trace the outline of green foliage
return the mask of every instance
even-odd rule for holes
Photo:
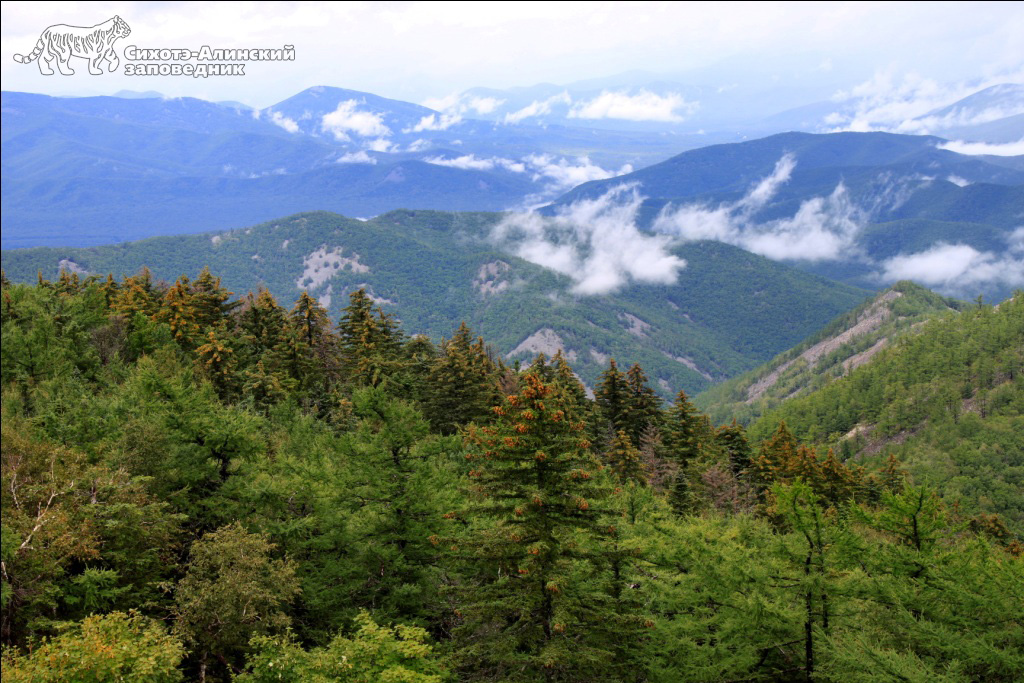
[[[144,271],[120,283],[64,274],[54,282],[2,288],[2,632],[5,680],[132,680],[230,680],[361,680],[438,681],[453,671],[466,680],[708,681],[1015,680],[1021,676],[1021,546],[1016,518],[992,509],[1015,510],[1021,428],[1020,299],[925,324],[846,378],[783,405],[774,424],[712,426],[683,392],[666,411],[637,363],[625,374],[612,365],[594,402],[569,366],[570,351],[538,356],[525,372],[506,366],[465,324],[438,348],[422,335],[407,337],[366,291],[358,293],[337,334],[316,299],[304,294],[289,314],[264,290],[233,307],[211,274],[165,286]],[[885,419],[900,431],[874,455]],[[859,426],[843,439],[828,431],[841,419]],[[154,624],[174,622],[174,639]]]
[[[366,611],[359,613],[355,619],[358,628],[350,639],[338,634],[327,646],[306,651],[289,636],[257,637],[249,644],[254,653],[248,659],[247,673],[235,678],[238,683],[340,683],[344,682],[365,683],[376,681],[383,683],[440,683],[447,678],[427,642],[427,633],[423,629],[402,625],[391,627],[377,625]]]
[[[148,281],[126,283],[117,295],[125,301],[115,310],[130,316],[139,311],[149,317],[159,304],[158,280],[173,282],[184,272],[195,278],[205,266],[222,278],[224,288],[237,292],[257,291],[265,286],[283,306],[306,291],[313,300],[321,299],[331,320],[337,320],[351,293],[363,288],[385,312],[401,318],[403,329],[440,341],[464,321],[504,355],[544,327],[556,333],[581,380],[594,387],[610,356],[642,364],[654,389],[667,399],[681,388],[693,394],[722,379],[750,369],[795,344],[867,297],[868,291],[835,283],[720,243],[704,242],[681,245],[674,253],[687,261],[686,274],[674,285],[642,285],[606,295],[578,298],[570,292],[572,280],[498,250],[486,239],[502,214],[399,210],[382,214],[365,222],[325,212],[297,214],[248,228],[211,234],[153,238],[127,244],[80,249],[3,250],[3,268],[12,282],[35,283],[37,271],[56,278],[59,260],[68,259],[94,274],[134,275],[144,264],[153,269]],[[329,253],[337,247],[352,264],[324,265],[313,282],[313,255],[323,248]],[[652,327],[642,337],[629,332],[633,325],[626,314]],[[493,281],[479,274],[491,266],[499,269]],[[532,351],[515,355],[529,362]]]
[[[452,434],[461,426],[491,415],[491,408],[499,402],[499,394],[496,381],[497,368],[488,355],[482,338],[473,339],[470,329],[463,322],[451,340],[442,340],[440,347],[441,352],[429,369],[424,390],[427,412],[434,428],[442,433]]]
[[[851,365],[860,363],[883,347],[915,329],[917,325],[933,316],[962,308],[964,303],[943,297],[910,282],[901,281],[850,311],[842,314],[814,334],[757,369],[726,381],[701,393],[695,401],[716,421],[736,419],[747,425],[790,398],[811,392],[848,373]]]
[[[808,395],[791,399],[750,427],[752,438],[761,439],[783,419],[795,436],[806,441],[832,447],[836,452],[876,462],[893,453],[916,481],[936,486],[946,500],[960,500],[968,512],[1000,513],[1019,534],[1024,522],[1024,500],[1018,493],[1024,468],[1024,315],[1024,295],[1019,293],[996,308],[977,306],[929,320],[866,365]]]
[[[253,634],[271,634],[282,631],[291,622],[285,610],[287,605],[300,591],[293,563],[271,557],[274,546],[260,535],[247,532],[238,522],[208,533],[192,544],[188,568],[175,590],[175,631],[198,649],[200,678],[205,679],[208,655],[228,658],[243,648]]]
[[[468,434],[472,469],[469,474],[478,501],[470,512],[494,523],[474,531],[458,543],[473,570],[463,585],[458,604],[457,661],[463,674],[471,679],[528,680],[616,680],[621,662],[615,662],[610,642],[601,637],[607,624],[621,622],[611,595],[602,595],[600,573],[609,526],[601,506],[608,489],[583,436],[583,424],[568,419],[565,397],[535,374],[526,374],[521,392],[508,398],[496,411],[500,421],[493,427],[472,427]]]
[[[27,655],[19,655],[12,651],[5,651],[3,658],[3,680],[13,683],[108,683],[115,681],[146,683],[174,683],[184,680],[178,666],[186,652],[182,643],[168,633],[159,622],[136,613],[116,612],[101,616],[91,616],[59,636],[42,642]]]

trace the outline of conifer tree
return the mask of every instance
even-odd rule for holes
[[[225,319],[228,314],[240,305],[241,301],[230,301],[233,293],[221,286],[221,278],[212,275],[208,267],[204,267],[200,274],[192,284],[191,293],[195,319],[201,330],[216,325]]]
[[[743,427],[734,420],[731,425],[722,425],[715,433],[715,441],[725,449],[730,467],[734,474],[738,476],[749,469],[753,463],[753,451],[748,441]]]
[[[116,312],[132,317],[138,313],[150,318],[155,315],[159,307],[158,302],[158,294],[152,282],[152,273],[147,267],[143,267],[137,275],[124,278],[112,306]]]
[[[629,410],[627,420],[626,431],[634,445],[640,445],[644,432],[651,428],[660,430],[663,426],[663,416],[661,408],[662,400],[649,385],[647,377],[639,364],[633,364],[626,374],[626,383],[629,390]]]
[[[392,373],[396,370],[401,346],[401,334],[396,322],[392,316],[383,312],[373,301],[363,288],[350,293],[349,305],[345,309],[338,325],[340,340],[340,351],[343,372],[348,380],[357,386],[379,386]]]
[[[460,426],[476,420],[482,420],[492,415],[492,408],[500,401],[495,380],[496,369],[488,355],[482,338],[472,339],[472,333],[464,321],[450,340],[442,340],[441,353],[436,359],[430,372],[428,380],[426,412],[434,428],[445,434],[453,434]]]
[[[605,458],[613,474],[623,483],[629,482],[646,483],[646,477],[640,453],[624,430],[619,430],[608,451]]]
[[[164,294],[162,305],[156,315],[157,319],[168,324],[176,342],[185,349],[192,350],[200,343],[203,336],[196,313],[195,304],[190,281],[186,275],[182,275],[175,282]]]
[[[464,541],[466,558],[476,570],[458,606],[462,621],[457,630],[457,660],[465,677],[475,680],[585,681],[622,680],[605,627],[616,621],[615,602],[599,579],[609,526],[600,508],[608,491],[584,436],[584,424],[568,419],[566,397],[535,374],[526,374],[522,391],[494,409],[500,421],[494,427],[471,427],[468,436],[471,481],[478,502],[470,511],[494,524]]]
[[[618,368],[614,359],[610,359],[608,369],[603,373],[595,391],[595,402],[598,408],[604,429],[609,430],[609,439],[620,429],[628,431],[631,423],[632,394],[625,375]]]
[[[569,364],[560,348],[552,359],[552,364],[554,368],[554,376],[553,381],[559,385],[576,408],[580,417],[590,417],[586,415],[589,402],[584,386]]]
[[[206,335],[206,341],[196,349],[196,361],[202,371],[209,380],[222,400],[226,400],[231,397],[236,389],[236,379],[235,374],[238,362],[233,339],[223,324],[222,326],[208,328]]]
[[[695,460],[701,451],[702,426],[699,413],[693,405],[685,391],[681,390],[677,395],[673,404],[667,412],[664,441],[667,456],[682,468]]]
[[[263,358],[282,351],[282,345],[285,341],[287,315],[267,289],[261,288],[257,296],[250,292],[243,303],[242,309],[237,318],[243,341],[250,355],[255,358]]]

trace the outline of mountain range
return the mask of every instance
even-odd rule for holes
[[[488,211],[542,206],[581,184],[645,170],[681,152],[797,129],[819,132],[829,129],[808,119],[805,125],[785,113],[768,114],[822,93],[813,80],[791,90],[755,86],[753,82],[711,87],[707,73],[658,79],[652,74],[632,73],[565,86],[544,85],[510,91],[476,89],[431,103],[436,109],[346,89],[317,86],[261,110],[238,103],[162,97],[157,93],[120,92],[118,97],[59,98],[12,92],[2,93],[3,247],[104,244],[156,235],[241,227],[298,211],[327,210],[365,218],[397,208]],[[933,112],[928,119],[964,126],[987,126],[999,142],[1024,133],[1017,109],[1024,104],[1020,85],[1006,84],[982,90]],[[686,194],[742,192],[756,168],[724,155],[714,160],[721,164],[718,182],[699,183]],[[725,114],[730,111],[758,112],[756,125],[739,124]],[[975,176],[950,173],[936,176],[976,183]],[[987,158],[983,163],[1021,168],[1021,163]],[[983,172],[981,181],[1015,184],[1014,176],[1001,180]],[[860,163],[853,157],[833,160],[836,169]],[[798,180],[813,161],[799,158]],[[836,179],[825,174],[815,181],[828,184]],[[656,168],[642,178],[652,183]],[[644,188],[650,198],[660,193]]]

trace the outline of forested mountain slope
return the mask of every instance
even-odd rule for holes
[[[752,440],[767,438],[782,420],[797,438],[833,448],[848,462],[873,462],[892,454],[906,467],[917,482],[934,485],[949,502],[958,501],[970,509],[1003,515],[1017,530],[1024,528],[1024,373],[1024,293],[1020,293],[996,306],[972,305],[963,310],[936,316],[890,344],[864,365],[806,395],[793,398],[766,412],[749,430]]]
[[[736,419],[747,425],[788,399],[808,393],[862,365],[905,333],[916,329],[918,325],[937,314],[960,309],[963,303],[943,297],[910,282],[899,282],[853,310],[843,314],[812,336],[758,368],[707,390],[696,397],[695,403],[718,424]]]
[[[132,274],[147,264],[156,278],[170,281],[208,266],[239,296],[266,286],[280,301],[293,301],[303,290],[318,298],[333,318],[339,313],[349,292],[363,286],[410,331],[440,340],[465,321],[481,331],[509,363],[562,349],[591,388],[610,357],[629,359],[646,367],[658,392],[667,397],[682,389],[694,392],[760,364],[864,300],[869,292],[815,276],[721,243],[699,242],[678,245],[671,254],[686,261],[674,284],[631,283],[607,294],[575,295],[569,278],[514,256],[490,238],[501,214],[418,211],[395,211],[367,222],[323,212],[296,215],[245,229],[210,234],[155,238],[121,245],[87,248],[4,250],[2,267],[13,282],[34,282],[38,271],[53,279],[61,267],[104,276]]]

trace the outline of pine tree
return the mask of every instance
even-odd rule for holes
[[[204,337],[197,318],[195,304],[190,281],[186,275],[182,275],[175,282],[164,294],[162,305],[156,315],[157,319],[168,324],[176,342],[185,349],[194,350]]]
[[[273,354],[281,352],[286,337],[287,315],[285,311],[276,301],[267,289],[261,288],[258,294],[254,296],[252,292],[248,294],[237,317],[243,343],[247,348],[248,353],[254,358],[265,358],[269,361]]]
[[[575,407],[581,418],[588,410],[590,401],[588,400],[585,387],[573,370],[560,348],[552,359],[552,364],[554,368],[554,376],[553,381],[559,385]]]
[[[666,420],[664,442],[667,457],[683,468],[696,459],[701,450],[702,427],[699,413],[690,400],[685,391],[681,390],[677,395],[673,405],[669,408]]]
[[[214,326],[223,321],[230,312],[241,305],[241,301],[230,301],[233,293],[222,287],[220,277],[213,276],[208,267],[204,267],[200,274],[192,284],[191,293],[195,319],[201,330]]]
[[[494,427],[471,427],[467,439],[472,467],[470,475],[479,503],[470,511],[494,524],[464,541],[467,558],[476,571],[458,607],[462,620],[457,630],[457,659],[465,678],[486,680],[575,681],[621,680],[620,662],[613,661],[614,646],[606,640],[608,624],[616,623],[615,603],[599,576],[609,527],[600,509],[607,490],[584,435],[584,424],[568,419],[566,397],[535,374],[526,374],[522,391],[494,409],[500,421]]]
[[[754,461],[753,451],[748,441],[743,427],[733,420],[732,424],[727,426],[723,425],[715,433],[715,440],[725,449],[730,467],[734,474],[738,476],[750,469]]]
[[[238,360],[234,346],[235,342],[224,325],[213,328],[208,328],[206,335],[206,342],[196,349],[196,361],[201,370],[210,381],[222,400],[227,400],[235,394],[237,379],[235,375],[238,364]]]
[[[791,471],[798,457],[799,443],[782,420],[773,436],[761,445],[760,452],[751,469],[752,482],[761,492],[765,491],[775,482],[785,479]]]

